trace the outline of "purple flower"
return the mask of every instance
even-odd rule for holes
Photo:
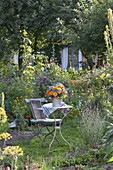
[[[38,80],[34,80],[34,82],[38,82]]]
[[[46,84],[45,80],[43,83],[44,84]]]
[[[47,80],[46,79],[46,77],[44,77],[43,81]]]
[[[48,75],[48,72],[45,72],[44,74],[45,76]]]
[[[40,79],[41,83],[43,80],[41,77]]]
[[[10,90],[12,90],[12,86],[10,86]]]
[[[10,77],[9,75],[7,82],[8,84],[10,81]]]
[[[44,84],[46,84],[46,78],[44,78],[43,81]]]
[[[67,81],[64,81],[64,84],[65,86],[69,84],[68,83]]]
[[[0,82],[2,82],[2,77],[0,77]]]
[[[71,97],[71,93],[69,91],[68,93],[68,97],[70,98]]]

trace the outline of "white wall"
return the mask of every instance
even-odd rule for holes
[[[68,66],[68,47],[67,47],[63,49],[61,53],[62,65],[62,71],[67,70]]]
[[[83,69],[82,68],[83,56],[81,50],[79,50],[78,53],[78,63],[79,69]]]

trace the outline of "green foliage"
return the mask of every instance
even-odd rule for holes
[[[109,8],[108,11],[108,25],[106,25],[106,30],[104,31],[104,35],[107,51],[106,55],[107,53],[108,67],[107,72],[109,75],[106,79],[109,83],[107,89],[109,97],[109,100],[113,106],[112,98],[113,90],[113,67],[112,69],[113,63],[113,48],[112,44],[113,40],[113,16],[112,9]]]
[[[5,106],[7,113],[11,113],[12,112],[15,117],[22,115],[24,116],[25,113],[28,112],[27,106],[25,100],[25,98],[29,98],[33,96],[34,94],[33,86],[34,86],[32,82],[34,78],[34,69],[31,67],[26,67],[26,69],[23,75],[21,77],[18,73],[18,68],[10,64],[7,64],[7,66],[3,65],[0,70],[1,71],[0,74],[1,81],[0,82],[0,89],[1,93],[3,91],[5,95]]]
[[[61,71],[61,69],[58,65],[53,62],[49,63],[47,56],[36,54],[36,64],[34,67],[30,66],[26,66],[21,74],[19,72],[17,67],[10,65],[5,66],[3,63],[1,64],[0,75],[2,79],[0,79],[0,90],[5,92],[5,96],[6,98],[5,102],[5,106],[8,106],[8,100],[10,103],[10,108],[14,117],[20,115],[22,119],[22,126],[25,119],[25,115],[29,113],[29,109],[25,101],[25,98],[29,98],[46,97],[46,92],[49,86],[60,82],[64,84],[71,94],[68,98],[64,99],[66,103],[73,105],[73,109],[69,116],[64,123],[62,129],[65,136],[69,141],[72,147],[71,154],[70,152],[63,142],[61,142],[61,147],[59,147],[55,144],[52,146],[59,150],[59,152],[63,153],[61,159],[57,158],[55,163],[54,158],[50,167],[53,168],[53,167],[58,168],[64,164],[69,165],[72,160],[70,158],[70,162],[66,156],[64,160],[64,155],[67,150],[66,155],[70,154],[74,157],[74,161],[80,164],[86,162],[88,163],[95,159],[90,153],[85,154],[86,150],[84,148],[86,145],[86,140],[90,145],[92,147],[98,148],[104,131],[103,121],[102,117],[106,117],[106,113],[105,108],[109,106],[108,98],[108,94],[106,88],[111,84],[112,80],[109,76],[112,76],[112,71],[111,73],[107,66],[103,69],[95,69],[91,72],[87,70],[82,70],[77,72],[71,68],[69,71]],[[37,157],[45,155],[47,156],[48,149],[49,139],[43,149],[38,138],[32,140],[29,145],[28,143],[21,144],[26,154],[29,153],[31,154],[31,159],[37,162]],[[83,107],[84,105],[90,108],[90,111],[88,111],[83,115],[84,112]],[[94,109],[98,110],[95,114]],[[82,128],[87,126],[85,125],[88,124],[87,128]],[[56,154],[56,152],[52,154]]]
[[[72,93],[71,100],[72,102],[79,111],[81,111],[82,107],[85,105],[89,105],[93,108],[97,107],[98,109],[103,111],[103,115],[104,113],[104,107],[108,102],[107,103],[108,95],[107,91],[106,89],[109,84],[109,80],[106,78],[107,76],[106,70],[102,69],[94,69],[93,72],[87,71],[88,70],[78,72],[73,76],[73,80],[70,81],[70,84],[72,89]],[[102,78],[102,75],[104,75],[104,78]]]
[[[81,132],[78,125],[79,124],[76,116],[75,120],[74,117],[68,118],[67,116],[67,118],[64,122],[62,128],[62,132],[64,136],[72,146],[71,151],[67,144],[65,144],[63,140],[62,141],[59,134],[57,130],[57,136],[60,141],[60,145],[56,145],[56,142],[53,142],[52,147],[54,150],[54,152],[52,152],[48,153],[49,148],[48,148],[51,141],[51,138],[48,138],[48,140],[46,140],[44,145],[43,147],[38,137],[32,139],[29,143],[24,141],[22,142],[18,142],[18,145],[22,147],[24,151],[24,155],[19,161],[19,162],[18,166],[22,168],[24,164],[29,164],[30,168],[31,167],[34,165],[39,166],[37,165],[41,165],[44,170],[48,169],[48,170],[56,168],[56,169],[67,168],[69,169],[74,168],[81,168],[84,170],[94,169],[95,170],[99,170],[99,163],[96,156],[98,151],[99,150],[90,150],[82,141],[81,135],[80,132]],[[27,160],[29,161],[24,161]],[[30,159],[30,164],[29,162]]]
[[[66,38],[68,38],[69,32],[68,35],[65,31],[69,29],[63,28],[62,27],[58,21],[58,18],[61,19],[65,20],[65,23],[69,23],[69,21],[72,17],[73,16],[69,13],[73,13],[70,7],[73,7],[74,4],[73,1],[62,2],[62,0],[56,1],[38,1],[34,0],[24,1],[19,1],[19,2],[14,0],[12,1],[10,0],[5,2],[1,0],[0,3],[0,13],[1,17],[0,22],[0,36],[2,37],[0,41],[0,56],[9,58],[8,57],[11,53],[11,51],[16,51],[21,49],[25,46],[27,41],[27,45],[32,48],[32,54],[36,54],[39,49],[43,49],[49,45],[48,41],[49,42],[58,42],[65,41]],[[64,30],[66,35],[63,36]]]
[[[81,135],[85,143],[91,147],[95,148],[96,146],[97,148],[100,143],[101,145],[101,140],[104,134],[104,130],[106,126],[105,119],[106,118],[101,117],[98,111],[98,109],[91,109],[88,107],[82,109],[81,122]]]
[[[105,51],[105,45],[104,41],[103,32],[107,23],[107,10],[110,5],[111,0],[110,2],[109,0],[107,4],[105,0],[103,1],[92,1],[82,0],[77,3],[76,10],[76,22],[77,38],[77,44],[79,45],[79,49],[81,49],[86,57],[88,55],[90,54],[94,54],[99,53],[97,54],[102,54],[103,51]]]
[[[0,83],[0,92],[4,91],[5,95],[5,105],[7,113],[11,113],[14,117],[19,117],[24,118],[26,114],[30,114],[29,111],[28,107],[25,101],[25,98],[29,98],[46,97],[46,90],[47,92],[49,86],[56,84],[58,82],[60,82],[64,84],[67,89],[68,87],[69,96],[67,97],[70,97],[71,88],[69,83],[70,77],[69,73],[66,71],[62,72],[60,67],[56,64],[54,62],[50,63],[48,61],[47,57],[43,55],[37,55],[36,62],[37,65],[33,66],[26,66],[21,74],[20,73],[17,67],[10,64],[9,63],[6,67],[4,64],[1,64]]]
[[[108,62],[112,65],[113,65],[113,44],[112,46],[113,38],[113,16],[112,9],[108,9],[108,24],[110,25],[106,25],[106,31],[104,32],[104,36],[106,45],[107,51]]]
[[[107,126],[106,131],[105,135],[104,135],[102,140],[103,142],[103,151],[102,151],[104,156],[104,160],[108,160],[107,161],[112,157],[113,153],[113,148],[112,150],[113,144],[113,123],[112,125],[113,118],[112,107],[109,107],[109,110],[105,110],[107,111],[107,120],[106,118],[107,122],[106,120]]]
[[[60,67],[54,63],[50,63],[52,64],[46,64],[42,71],[38,70],[36,74],[35,85],[36,83],[37,92],[37,96],[42,97],[40,96],[49,97],[46,94],[47,91],[49,87],[50,86],[54,85],[59,82],[63,84],[65,84],[63,85],[67,88],[69,88],[69,82],[70,78],[68,72],[66,71],[62,72]]]
[[[107,1],[96,1],[98,0],[93,1],[81,0],[83,1],[73,0],[68,0],[64,2],[61,0],[55,1],[51,0],[39,1],[34,0],[24,1],[17,1],[13,0],[13,1],[9,0],[5,1],[1,0],[0,3],[0,34],[1,38],[0,41],[0,57],[9,59],[11,55],[14,51],[20,51],[26,53],[30,52],[27,57],[31,58],[30,54],[36,55],[39,50],[43,51],[49,49],[49,46],[52,46],[53,44],[57,44],[57,46],[61,45],[61,48],[68,44],[75,44],[86,54],[92,54],[99,53],[103,52],[105,45],[103,39],[103,32],[104,28],[107,23],[107,12],[108,7],[112,6],[111,0]],[[49,50],[50,58],[51,56],[51,50]],[[25,59],[25,55],[22,55],[23,59]],[[56,55],[55,57],[61,58]],[[58,50],[56,53],[58,54]]]
[[[0,134],[7,131],[8,129],[7,115],[6,114],[4,104],[4,94],[2,91],[1,100],[2,100],[0,108]]]

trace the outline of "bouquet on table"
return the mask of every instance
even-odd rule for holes
[[[67,91],[65,87],[62,83],[57,83],[56,85],[52,86],[51,85],[46,93],[49,97],[54,98],[66,98],[67,96]]]

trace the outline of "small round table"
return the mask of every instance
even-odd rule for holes
[[[56,137],[56,131],[58,128],[60,135],[65,142],[70,146],[69,142],[67,142],[67,141],[63,136],[61,130],[61,126],[64,119],[69,113],[72,107],[71,105],[68,105],[63,102],[60,106],[55,106],[54,108],[52,103],[50,103],[44,104],[42,107],[45,115],[48,117],[57,110],[60,110],[62,112],[63,116],[61,119],[61,121],[59,125],[55,125],[55,130],[53,138],[49,146],[49,153],[52,145],[52,144],[54,141]],[[55,116],[55,114],[53,114],[54,119],[56,119]]]

